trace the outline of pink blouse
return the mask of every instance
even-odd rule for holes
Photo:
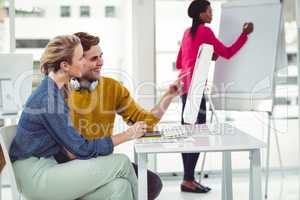
[[[229,59],[238,52],[240,48],[244,45],[248,38],[246,33],[242,32],[238,38],[231,46],[227,47],[221,42],[216,38],[212,30],[208,27],[204,25],[199,25],[198,29],[194,38],[191,37],[190,32],[190,27],[184,33],[180,49],[178,53],[176,64],[177,69],[180,70],[179,78],[183,84],[184,94],[188,92],[190,86],[193,73],[194,67],[196,60],[199,47],[203,44],[211,44],[214,48],[214,53],[227,59]]]

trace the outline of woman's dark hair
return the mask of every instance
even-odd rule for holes
[[[192,26],[190,30],[190,33],[193,39],[197,31],[199,25],[203,23],[204,23],[199,17],[200,13],[206,12],[207,8],[210,6],[210,2],[206,0],[193,0],[189,6],[188,11],[188,16],[193,19]]]

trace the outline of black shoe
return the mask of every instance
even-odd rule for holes
[[[202,186],[200,187],[198,186],[194,188],[196,189],[191,189],[191,188],[184,186],[186,185],[181,185],[181,191],[183,192],[198,193],[208,193],[209,191],[209,190]]]
[[[211,189],[211,188],[203,185],[199,183],[196,181],[193,182],[197,185],[197,186],[201,188],[206,188],[209,192]]]

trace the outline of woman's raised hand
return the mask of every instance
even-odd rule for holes
[[[244,22],[243,28],[243,32],[244,32],[248,35],[252,33],[254,29],[254,26],[252,22],[246,22],[245,24]]]

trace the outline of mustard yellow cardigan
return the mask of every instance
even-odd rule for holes
[[[70,110],[70,116],[73,122],[74,127],[87,139],[90,140],[96,139],[105,136],[112,136],[114,124],[116,114],[121,115],[124,121],[128,123],[133,123],[137,121],[146,121],[150,131],[160,120],[151,113],[145,110],[134,101],[128,90],[117,81],[111,78],[106,77],[102,77],[98,80],[100,81],[97,87],[94,91],[90,92],[86,90],[72,91],[68,99],[68,103]]]

